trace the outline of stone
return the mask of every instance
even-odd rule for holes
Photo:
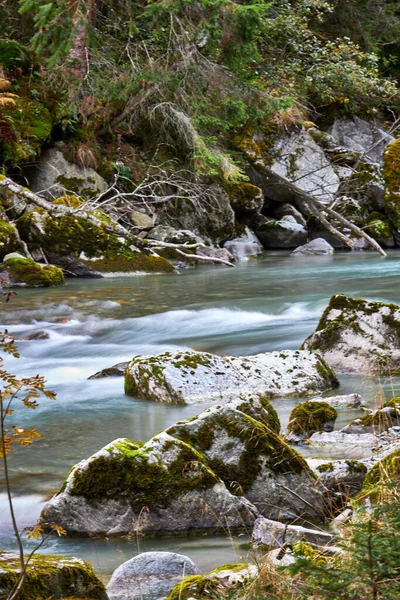
[[[101,379],[110,377],[119,376],[123,376],[125,371],[129,364],[129,362],[123,362],[115,364],[111,367],[106,368],[88,377],[89,380]]]
[[[334,255],[334,249],[325,239],[321,238],[317,238],[301,246],[298,247],[292,252],[292,256],[305,255]]]
[[[321,464],[315,468],[320,480],[327,489],[334,494],[338,494],[343,497],[342,503],[346,503],[350,498],[354,498],[360,491],[367,472],[367,467],[362,461],[350,460],[336,460],[334,461]]]
[[[171,197],[169,201],[158,206],[156,224],[168,225],[175,228],[193,231],[195,235],[212,244],[219,245],[236,236],[235,214],[231,206],[229,196],[223,189],[216,185],[204,186],[202,196],[198,198]]]
[[[286,216],[292,216],[298,223],[302,225],[306,228],[307,222],[301,212],[292,205],[287,203],[279,204],[276,207],[273,212],[273,217],[279,220]]]
[[[294,444],[307,439],[314,433],[320,431],[332,431],[338,414],[336,410],[326,402],[311,400],[297,405],[292,411],[289,420],[287,428],[288,433],[285,437],[286,441]]]
[[[302,541],[317,546],[324,546],[333,544],[334,538],[332,534],[318,529],[310,529],[300,526],[285,524],[262,517],[257,519],[254,525],[252,536],[253,545],[257,546],[261,546],[270,550],[281,547],[286,543],[296,544]]]
[[[349,372],[394,375],[400,371],[400,305],[369,301],[357,298],[351,298],[341,294],[337,294],[332,297],[320,320],[316,332],[310,335],[303,344],[301,348],[319,352],[334,369],[340,372]]]
[[[90,564],[78,558],[52,555],[44,555],[35,553],[29,563],[25,580],[21,592],[18,596],[21,600],[41,599],[70,600],[109,600],[103,584],[98,578]],[[18,555],[10,552],[0,552],[0,593],[2,598],[6,598],[20,575],[20,560]]]
[[[125,393],[143,399],[184,404],[192,404],[198,402],[225,402],[251,393],[271,396],[310,395],[320,390],[337,386],[336,376],[327,364],[317,354],[301,351],[284,351],[267,353],[245,357],[223,357],[203,352],[184,351],[173,353],[169,352],[152,356],[137,356],[130,363],[125,373]]]
[[[28,341],[35,340],[46,340],[50,338],[50,334],[44,331],[38,331],[24,337],[23,339]]]
[[[235,259],[241,261],[262,254],[263,250],[262,245],[254,233],[247,227],[245,227],[245,232],[241,236],[225,242],[224,246],[232,255]]]
[[[62,152],[63,145],[58,146],[44,151],[41,155],[38,165],[28,174],[29,188],[36,193],[42,192],[46,197],[51,199],[56,198],[70,192],[74,193],[81,197],[91,198],[99,195],[107,190],[107,183],[93,168],[81,167],[68,161]]]
[[[375,211],[369,215],[366,221],[367,224],[366,229],[367,233],[377,241],[382,247],[387,248],[391,248],[395,246],[395,242],[392,230],[388,221],[384,214]]]
[[[63,271],[66,278],[71,277],[92,278],[103,278],[102,274],[90,268],[90,264],[85,264],[72,256],[63,256],[46,251],[46,255],[49,261],[56,266],[60,267]]]
[[[205,410],[196,417],[177,423],[168,429],[166,433],[189,444],[205,456],[210,467],[224,482],[227,488],[233,491],[239,496],[243,495],[265,516],[290,522],[299,518],[319,522],[323,521],[329,509],[323,486],[319,485],[315,476],[303,458],[279,437],[279,420],[273,408],[265,398],[259,398],[250,396]]]
[[[329,132],[335,140],[352,151],[361,153],[372,162],[382,165],[384,152],[386,148],[395,138],[376,125],[361,119],[356,116],[351,119],[344,118],[335,120],[333,125]]]
[[[382,408],[365,415],[358,419],[353,420],[350,424],[341,429],[342,432],[359,434],[366,433],[373,433],[377,434],[386,431],[392,427],[396,427],[400,426],[400,406],[383,405]]]
[[[362,398],[357,392],[352,394],[331,396],[317,397],[311,400],[322,401],[332,406],[337,407],[341,407],[345,406],[349,408],[359,408],[362,402]]]
[[[188,576],[199,575],[200,571],[190,558],[180,554],[169,552],[145,552],[125,562],[115,570],[107,586],[108,600],[163,600],[172,590],[174,586]]]
[[[282,249],[295,248],[306,243],[308,234],[306,229],[303,226],[296,222],[289,222],[280,220],[282,221],[270,221],[265,223],[255,230],[256,235],[265,248],[272,249]]]
[[[223,482],[209,467],[204,456],[189,445],[163,432],[143,444],[124,439],[117,439],[86,460],[82,461],[73,467],[60,490],[44,507],[41,514],[41,523],[54,522],[64,527],[70,536],[160,536],[223,532],[227,530],[240,531],[252,524],[259,512],[245,497],[238,497],[229,492]]]
[[[196,253],[203,256],[215,258],[224,260],[230,263],[234,258],[227,248],[219,248],[212,246],[204,246],[206,247],[199,248]]]
[[[154,226],[154,219],[145,213],[137,211],[130,211],[127,215],[132,224],[137,228],[141,230],[151,230]]]
[[[183,244],[185,243],[192,244],[200,242],[201,243],[205,241],[200,238],[193,232],[189,230],[178,230],[168,225],[158,225],[152,229],[148,234],[148,238],[163,242],[179,244]]]
[[[246,182],[242,182],[230,186],[229,191],[228,191],[232,207],[236,214],[249,213],[256,213],[261,212],[264,204],[264,195],[262,191],[259,187]]]
[[[225,565],[218,568],[205,575],[194,576],[186,578],[180,583],[175,586],[166,600],[208,600],[211,598],[231,598],[236,596],[235,592],[242,591],[245,585],[256,578],[258,574],[258,569],[256,565],[245,563],[233,565]]]
[[[317,447],[322,447],[327,446],[331,448],[336,446],[341,448],[344,453],[348,448],[367,449],[371,449],[377,444],[377,437],[372,434],[348,434],[341,431],[314,433],[309,439],[309,445]]]
[[[18,232],[15,226],[8,222],[0,219],[0,261],[8,254],[22,250],[22,244],[21,244]]]
[[[358,499],[360,503],[366,502],[369,506],[371,504],[376,504],[381,501],[383,491],[384,502],[386,500],[385,495],[388,492],[382,488],[389,482],[398,490],[400,479],[400,448],[397,448],[386,455],[374,464],[374,465],[367,473],[360,493]]]
[[[27,258],[17,253],[12,253],[5,256],[2,266],[9,276],[10,284],[24,284],[29,287],[52,287],[64,284],[64,278],[63,271],[59,268],[54,266],[37,263],[33,259]]]

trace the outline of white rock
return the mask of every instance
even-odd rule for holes
[[[323,546],[328,545],[333,542],[333,535],[324,531],[305,528],[301,526],[289,525],[261,517],[255,521],[252,537],[253,543],[258,546],[263,546],[272,549],[282,547],[285,542],[294,544],[303,541],[315,545]]]

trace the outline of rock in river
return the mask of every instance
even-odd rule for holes
[[[107,592],[110,600],[163,600],[182,579],[188,576],[199,575],[200,571],[190,558],[180,554],[168,552],[145,552],[125,562],[115,570],[107,587]]]
[[[45,506],[41,515],[42,522],[54,522],[63,526],[69,535],[90,536],[153,535],[180,535],[198,532],[209,533],[230,530],[239,530],[252,524],[258,512],[245,498],[237,497],[230,493],[222,481],[209,467],[204,456],[186,443],[163,432],[143,445],[124,439],[116,440],[92,456],[73,467],[60,491]]]
[[[319,355],[308,351],[285,351],[265,353],[247,357],[226,356],[222,357],[203,352],[185,351],[173,353],[169,352],[152,356],[137,356],[130,363],[125,373],[125,393],[143,399],[184,404],[209,401],[223,402],[252,393],[273,396],[286,396],[290,395],[305,396],[337,385],[337,380],[333,371]]]
[[[316,331],[305,340],[302,347],[320,353],[331,366],[339,372],[364,372],[376,374],[387,374],[394,375],[400,371],[400,305],[369,301],[338,294],[331,298],[329,305],[323,314]]]

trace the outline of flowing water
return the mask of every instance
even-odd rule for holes
[[[20,376],[43,374],[57,395],[56,401],[42,399],[36,411],[19,408],[12,417],[18,425],[36,427],[43,437],[28,448],[20,446],[10,457],[11,480],[18,520],[21,528],[34,523],[46,498],[59,488],[71,466],[119,436],[144,441],[177,420],[198,414],[204,406],[175,406],[138,400],[124,396],[122,378],[87,381],[87,377],[105,367],[127,360],[138,354],[152,354],[168,350],[194,348],[220,354],[248,355],[273,350],[297,348],[314,329],[332,294],[341,292],[354,296],[400,303],[400,254],[393,250],[386,259],[371,253],[339,254],[333,257],[291,257],[285,252],[269,253],[260,258],[241,263],[233,270],[218,266],[206,266],[182,271],[181,275],[115,277],[98,280],[70,280],[64,287],[45,290],[21,290],[6,304],[1,305],[0,327],[21,338],[37,331],[47,331],[50,339],[19,342],[21,359],[7,358],[7,367]],[[120,563],[145,550],[173,550],[189,555],[205,571],[225,563],[246,559],[247,537],[229,538],[221,537],[119,540],[50,539],[43,552],[73,555],[89,560],[97,571],[107,577]],[[366,404],[373,407],[379,392],[389,398],[400,393],[400,378],[390,380],[346,375],[341,377],[341,393],[360,392]],[[0,549],[15,549],[4,492],[0,494]],[[308,448],[302,451],[313,458],[360,458],[366,450],[333,447],[320,450]],[[293,407],[300,399],[292,398],[273,401],[284,427]],[[340,409],[337,429],[361,413],[353,409]]]

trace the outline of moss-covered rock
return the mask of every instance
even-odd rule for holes
[[[309,438],[312,434],[323,430],[328,431],[332,430],[338,414],[334,407],[322,401],[308,401],[298,405],[292,410],[287,429],[290,441],[299,441]]]
[[[396,242],[399,242],[400,232],[400,140],[399,138],[387,147],[384,156],[384,177],[386,186],[385,199],[385,213],[396,233]]]
[[[365,372],[387,374],[394,374],[400,370],[400,305],[369,301],[358,298],[351,298],[341,294],[337,294],[332,297],[328,306],[321,317],[317,330],[306,339],[301,347],[320,353],[333,368],[341,372]]]
[[[244,590],[247,585],[258,576],[258,570],[256,566],[246,563],[241,564],[230,564],[219,567],[205,575],[196,575],[187,577],[181,582],[176,585],[165,600],[188,600],[194,598],[197,600],[208,600],[211,598],[231,598],[233,594],[240,592],[240,590]]]
[[[37,263],[32,259],[29,259],[15,253],[16,254],[6,256],[3,265],[9,276],[11,282],[17,284],[25,284],[29,287],[52,287],[60,285],[64,283],[64,277],[63,272],[60,268],[50,265],[44,265]]]
[[[357,200],[351,197],[347,196],[343,196],[335,202],[335,210],[344,217],[352,222],[359,227],[364,227],[368,216],[368,210]]]
[[[167,433],[186,442],[203,454],[212,470],[223,480],[228,489],[237,495],[243,495],[255,505],[261,514],[273,519],[293,520],[301,518],[320,522],[325,516],[323,490],[318,484],[314,475],[303,458],[280,438],[275,431],[268,427],[268,417],[269,405],[254,398],[247,402],[243,399],[235,400],[221,406],[216,406],[206,410],[196,417],[177,423],[168,429]],[[293,494],[294,489],[298,495]]]
[[[233,185],[229,186],[228,192],[232,208],[237,214],[259,212],[262,210],[264,201],[264,195],[261,189],[258,187],[249,183],[241,182]]]
[[[80,559],[60,556],[35,554],[32,558],[27,569],[27,574],[18,598],[22,600],[60,600],[68,598],[68,600],[107,600],[107,595],[104,586],[95,574],[91,566],[86,562]],[[15,554],[0,551],[0,598],[5,599],[17,580],[20,572],[20,566],[19,557]]]
[[[6,221],[0,219],[0,260],[4,258],[8,254],[17,251],[21,249],[21,245],[18,237],[18,233],[16,229],[13,225]]]
[[[391,483],[398,487],[400,483],[400,448],[378,461],[368,472],[366,476],[360,493],[358,497],[358,502],[364,502],[368,500],[374,504],[385,498],[387,494],[387,484]]]
[[[388,221],[385,216],[381,212],[373,211],[368,217],[366,221],[367,225],[367,231],[381,246],[386,247],[393,247],[395,244],[391,228]]]
[[[360,461],[343,459],[318,465],[315,470],[318,475],[320,480],[330,492],[336,495],[336,502],[344,505],[350,498],[354,498],[360,491],[367,472],[367,468],[365,464]]]
[[[347,433],[380,433],[387,430],[391,427],[400,425],[400,405],[396,406],[393,402],[392,406],[388,403],[381,408],[353,421],[341,430]]]
[[[198,532],[216,532],[228,527],[238,530],[254,521],[255,508],[230,493],[222,482],[209,466],[204,456],[190,445],[163,432],[143,445],[124,439],[118,439],[72,469],[59,493],[45,505],[41,517],[43,521],[60,523],[70,535],[99,535],[110,536],[135,534],[158,535],[181,535]]]
[[[337,385],[337,380],[333,371],[318,355],[300,351],[285,351],[266,353],[248,357],[222,357],[202,352],[184,351],[145,357],[139,355],[131,361],[125,373],[125,392],[129,395],[157,401],[187,404],[206,401],[223,402],[253,394],[270,396],[307,395]]]

